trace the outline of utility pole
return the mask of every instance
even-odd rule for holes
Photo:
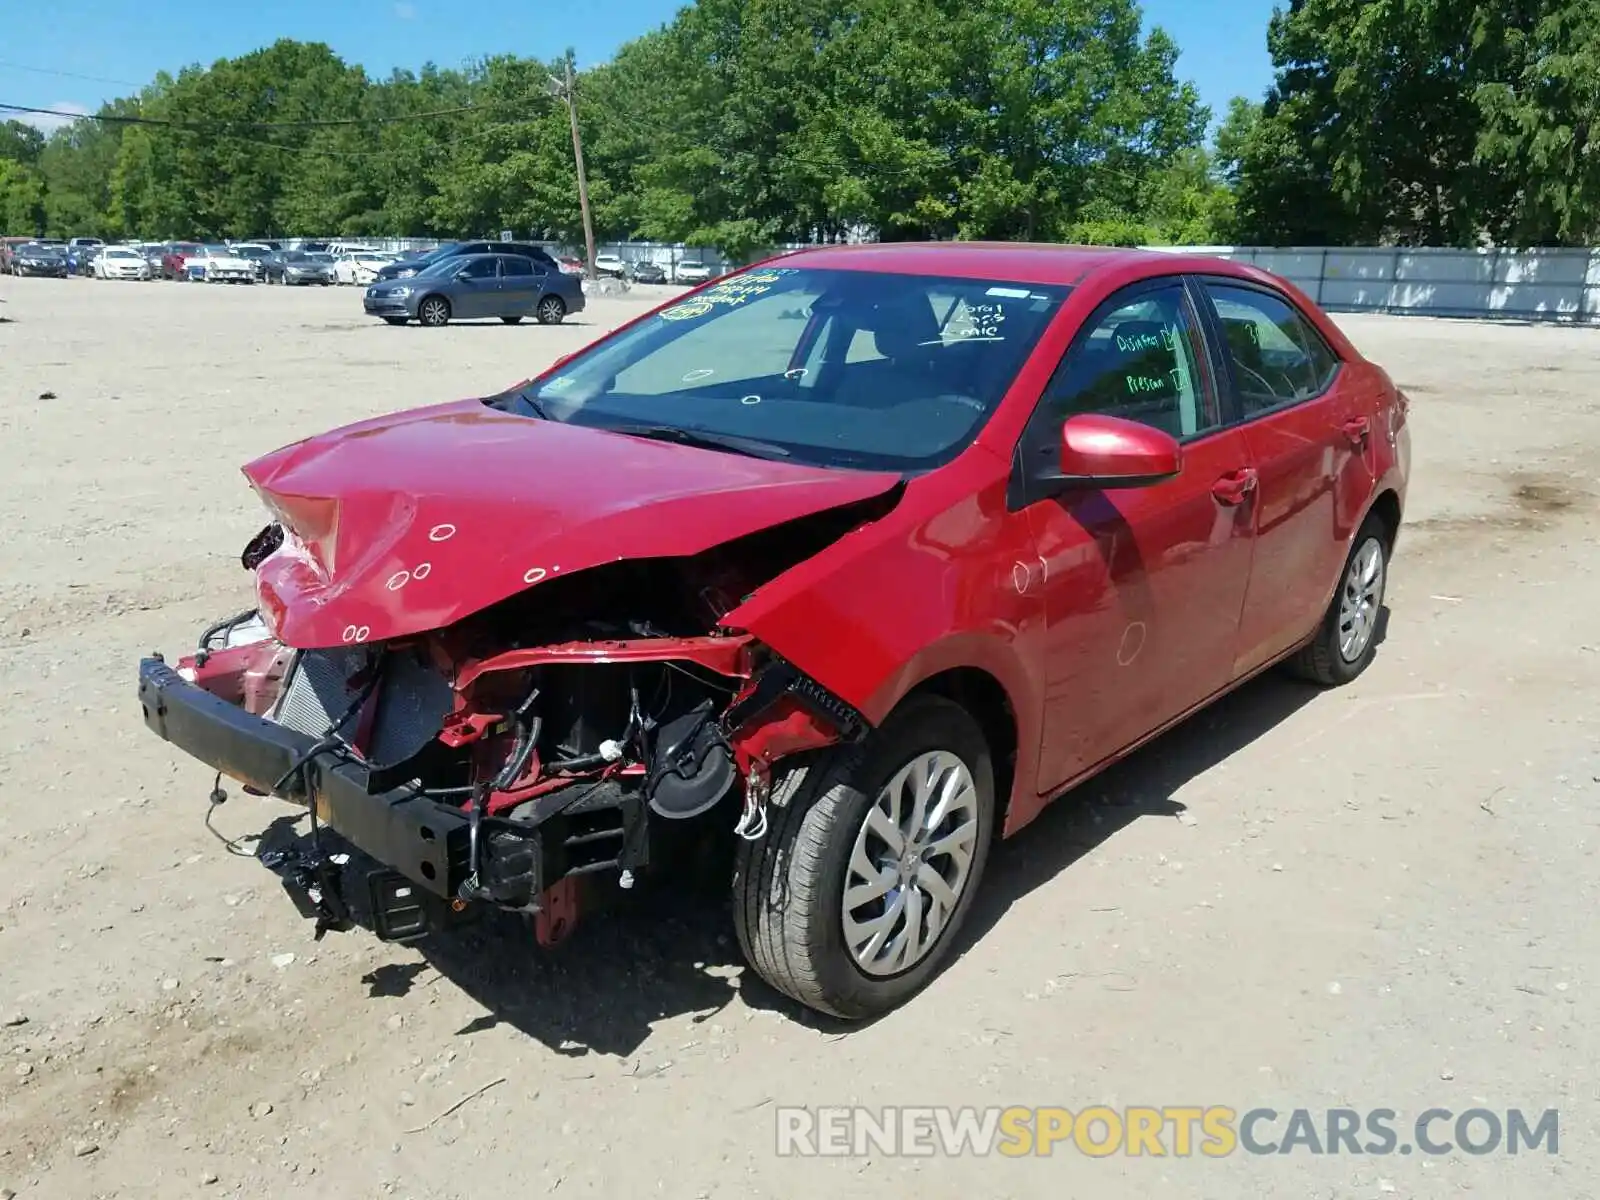
[[[586,260],[585,265],[585,277],[592,280],[596,277],[596,248],[586,179],[579,122],[576,107],[574,53],[569,47],[565,59],[564,79],[551,76],[552,90],[565,104],[568,109],[573,143],[580,206],[585,239]]]

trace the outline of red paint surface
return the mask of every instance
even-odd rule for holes
[[[377,640],[442,628],[545,579],[620,559],[691,555],[748,533],[889,490],[897,476],[821,469],[721,453],[497,412],[472,400],[374,419],[287,447],[247,465],[244,474],[295,537],[258,569],[258,599],[278,639],[299,649]]]

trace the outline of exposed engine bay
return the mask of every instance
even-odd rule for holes
[[[876,505],[846,505],[746,537],[695,557],[622,560],[548,580],[439,631],[321,649],[293,649],[276,641],[264,616],[252,609],[206,630],[195,653],[177,663],[177,677],[242,710],[311,741],[275,781],[242,777],[248,791],[308,801],[315,843],[319,821],[339,824],[317,797],[330,769],[357,780],[374,802],[375,829],[404,799],[408,813],[428,807],[466,826],[445,857],[395,865],[456,912],[481,903],[547,918],[572,906],[572,881],[609,873],[626,889],[650,865],[662,822],[697,822],[753,840],[764,835],[773,764],[786,756],[866,736],[862,714],[722,619],[757,587],[872,517]],[[398,873],[374,903],[389,926],[378,933],[401,940],[427,931],[424,908]],[[343,916],[331,872],[319,856],[268,864],[296,872],[321,924],[334,925]],[[251,570],[285,549],[283,529],[274,523],[251,541],[241,560]],[[423,820],[418,835],[430,841],[435,831]]]

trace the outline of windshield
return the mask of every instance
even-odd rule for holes
[[[203,249],[207,255],[215,256],[232,257],[232,251],[225,245],[207,244]]]
[[[493,401],[510,411],[602,428],[661,427],[767,445],[777,457],[820,465],[903,471],[929,470],[959,455],[991,415],[1069,291],[1066,287],[859,271],[768,267],[729,278],[582,352],[532,388]]]
[[[333,261],[333,256],[326,252],[306,252],[303,257],[307,261],[322,264],[331,264]]]
[[[424,265],[417,271],[417,275],[435,278],[451,275],[473,260],[470,256],[452,255],[433,260]]]
[[[63,249],[56,245],[34,244],[22,248],[21,253],[39,257],[60,257],[63,253]]]

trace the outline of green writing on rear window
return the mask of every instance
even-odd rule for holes
[[[1140,375],[1127,375],[1125,380],[1128,391],[1135,395],[1143,395],[1163,392],[1168,389],[1168,381],[1165,377]]]

